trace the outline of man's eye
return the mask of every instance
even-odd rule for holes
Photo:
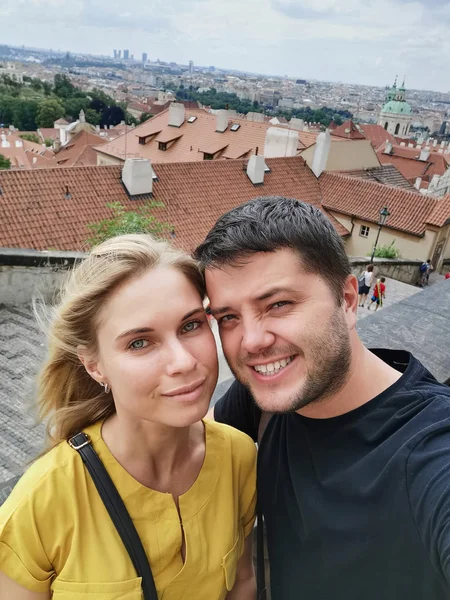
[[[231,321],[231,320],[235,319],[235,316],[230,314],[231,315],[226,315],[217,320],[219,324]]]
[[[279,308],[286,305],[290,304],[290,302],[286,301],[280,301],[273,304],[272,303],[272,308]]]
[[[145,348],[148,344],[148,340],[140,339],[136,340],[135,340],[130,343],[129,348],[133,350],[139,350]]]

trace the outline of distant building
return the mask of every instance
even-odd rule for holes
[[[148,58],[148,54],[146,53],[142,53],[142,62],[145,64],[147,62]]]
[[[194,64],[192,60],[190,60],[189,63],[189,72],[192,73],[194,72]]]
[[[412,120],[413,119],[411,106],[406,101],[406,92],[404,82],[401,87],[397,87],[397,80],[395,80],[394,85],[387,91],[385,104],[380,112],[379,125],[383,126],[385,130],[393,135],[397,135],[401,137],[406,137],[409,133]]]
[[[117,59],[118,57],[118,53],[117,49],[114,49],[113,52],[114,59]]]
[[[125,60],[128,60],[129,58],[129,51],[128,49],[124,49],[123,54]]]
[[[122,55],[122,51],[120,50],[118,50],[117,58],[121,59]]]
[[[23,84],[23,74],[16,69],[16,65],[13,63],[7,63],[5,68],[0,65],[0,77],[5,76],[9,77],[12,80],[18,83]]]

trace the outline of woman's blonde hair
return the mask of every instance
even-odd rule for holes
[[[96,354],[96,333],[99,312],[112,292],[129,279],[137,277],[158,266],[172,267],[182,272],[196,288],[203,300],[205,295],[204,280],[194,259],[163,241],[157,241],[149,235],[134,234],[114,237],[93,248],[89,256],[71,272],[61,292],[59,304],[53,309],[48,330],[48,355],[38,377],[38,399],[39,415],[41,419],[48,419],[47,430],[50,447],[70,437],[89,425],[114,413],[115,408],[111,394],[106,392],[86,371],[78,356],[79,345]]]

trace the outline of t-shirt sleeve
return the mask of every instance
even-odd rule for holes
[[[249,436],[256,442],[258,438],[258,429],[261,416],[261,412],[255,403],[249,391],[238,381],[234,381],[228,390],[218,401],[214,407],[214,417],[216,421],[227,424],[245,433]]]
[[[436,570],[450,583],[450,425],[429,434],[416,445],[409,457],[406,468],[406,479],[410,506],[418,533]]]
[[[27,489],[27,475],[19,481],[9,497],[0,509],[0,571],[21,586],[31,591],[44,593],[49,591],[53,570],[44,548],[39,531],[40,519],[38,515],[41,511],[39,499]]]

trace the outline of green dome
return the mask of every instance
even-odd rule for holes
[[[383,114],[384,113],[398,114],[402,115],[403,114],[408,115],[412,114],[412,110],[410,105],[406,101],[392,100],[387,102],[382,109]]]

